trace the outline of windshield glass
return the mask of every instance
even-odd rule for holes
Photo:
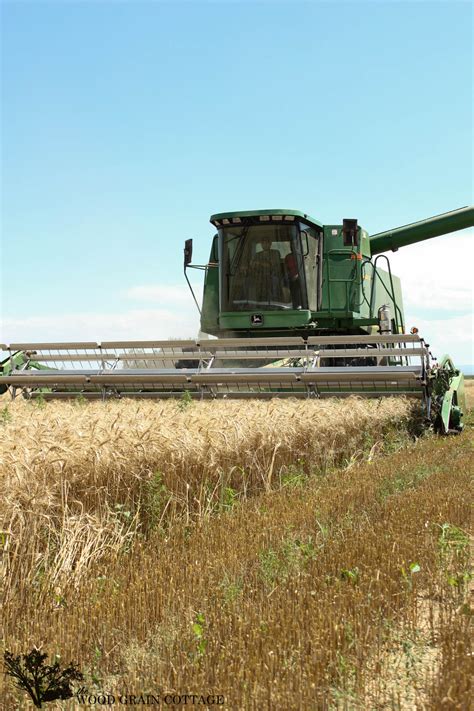
[[[302,244],[299,224],[289,225],[264,224],[234,225],[221,228],[220,233],[223,260],[223,267],[221,271],[221,290],[222,310],[227,311],[242,311],[296,309],[308,308],[304,262],[309,250],[307,236]]]

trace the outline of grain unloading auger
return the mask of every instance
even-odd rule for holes
[[[22,392],[27,397],[61,398],[79,396],[161,398],[181,396],[184,392],[199,398],[335,397],[356,394],[371,397],[405,395],[422,399],[427,417],[442,432],[461,431],[464,408],[463,377],[447,355],[438,363],[433,359],[427,343],[416,333],[406,334],[400,285],[384,252],[474,225],[474,208],[466,207],[370,237],[354,219],[344,219],[342,224],[324,225],[304,213],[292,210],[270,210],[224,213],[211,216],[211,223],[217,228],[207,265],[192,265],[192,239],[185,242],[184,269],[194,267],[205,271],[200,330],[218,338],[193,341],[121,341],[77,343],[16,343],[0,346],[8,355],[0,365],[0,391]]]

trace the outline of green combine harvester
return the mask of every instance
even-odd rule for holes
[[[122,341],[70,343],[22,343],[0,344],[0,350],[9,354],[0,364],[0,392],[22,393],[26,398],[115,397],[169,398],[186,394],[198,398],[343,397],[354,394],[367,397],[404,396],[421,398],[427,418],[440,433],[458,432],[463,428],[464,399],[463,376],[446,355],[438,363],[416,330],[406,334],[400,281],[391,271],[386,252],[474,225],[474,207],[466,207],[369,237],[355,219],[344,219],[342,223],[325,225],[303,212],[278,209],[214,214],[210,221],[216,229],[208,265],[192,265],[192,240],[185,241],[184,270],[188,285],[187,268],[204,269],[204,288],[201,308],[192,292],[201,315],[202,339],[191,341]]]

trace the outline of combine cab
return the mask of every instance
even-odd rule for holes
[[[306,214],[291,210],[272,210],[213,214],[210,222],[217,228],[207,265],[192,265],[192,240],[186,240],[184,255],[185,277],[189,267],[205,270],[203,303],[200,309],[202,332],[218,338],[195,341],[163,341],[80,343],[19,343],[0,346],[8,355],[0,365],[0,390],[31,397],[60,398],[79,396],[87,398],[125,397],[158,398],[179,396],[186,392],[196,398],[343,397],[352,394],[374,397],[404,395],[422,399],[427,417],[442,432],[461,431],[464,409],[463,377],[446,355],[437,365],[423,339],[416,333],[406,334],[400,285],[384,252],[474,225],[474,208],[467,207],[370,237],[352,218],[338,225],[324,225]]]

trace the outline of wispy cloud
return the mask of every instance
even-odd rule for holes
[[[4,343],[17,342],[52,341],[75,341],[90,340],[94,341],[117,340],[158,340],[170,338],[178,338],[197,337],[199,328],[199,318],[195,306],[194,309],[139,309],[129,310],[119,313],[75,313],[59,316],[51,314],[20,319],[9,318],[3,320],[0,335],[0,341]]]
[[[405,296],[404,301],[406,308],[428,309],[446,312],[454,312],[467,311],[472,308],[472,303],[473,293],[471,288],[458,284],[452,283],[436,284],[425,277],[418,278],[408,278],[403,280],[403,288]]]
[[[452,357],[456,365],[465,364],[474,364],[473,325],[472,314],[467,314],[450,318],[434,319],[420,318],[408,311],[407,320],[408,326],[415,325],[419,328],[420,334],[429,343],[431,352],[439,359],[446,353]]]
[[[458,234],[448,235],[410,246],[395,253],[388,253],[393,272],[401,278],[407,330],[414,325],[430,345],[432,351],[438,358],[445,353],[449,353],[457,364],[474,364],[474,330],[473,315],[474,286],[472,277],[474,258],[474,230],[466,230]]]
[[[403,297],[406,310],[415,311],[429,310],[455,313],[471,311],[473,306],[474,294],[473,266],[474,258],[474,231],[468,230],[456,235],[448,235],[410,246],[395,253],[388,253],[393,272],[401,278]]]

